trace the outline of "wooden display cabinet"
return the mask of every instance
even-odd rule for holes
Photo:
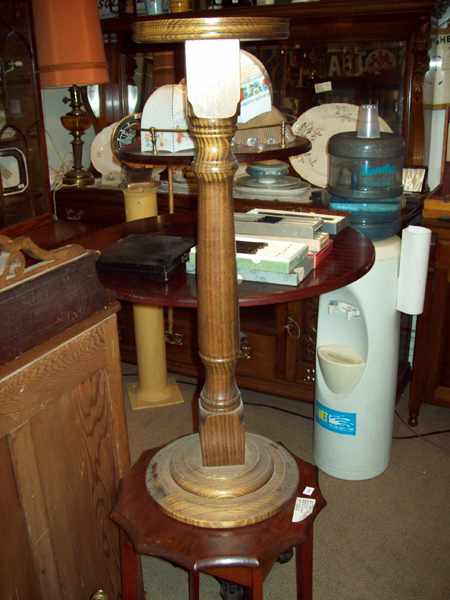
[[[387,3],[381,0],[359,3],[352,0],[320,0],[320,2],[308,2],[250,7],[240,7],[194,13],[203,16],[275,16],[288,18],[290,23],[290,35],[288,40],[281,42],[246,43],[241,46],[260,57],[267,69],[273,85],[274,104],[293,118],[315,104],[330,102],[378,102],[380,113],[405,140],[407,149],[406,164],[420,166],[424,165],[424,128],[422,94],[423,79],[428,67],[428,51],[432,0],[400,0],[395,3]],[[108,54],[112,65],[111,84],[122,85],[126,76],[128,84],[140,83],[138,108],[142,108],[148,94],[159,85],[179,81],[183,76],[183,45],[149,45],[135,44],[132,39],[132,25],[137,20],[141,21],[152,17],[123,17],[118,19],[107,19],[101,24],[108,43]],[[322,92],[315,89],[315,84],[331,82],[331,90]],[[133,72],[132,60],[141,67]],[[127,68],[115,68],[127,61]],[[167,54],[171,49],[173,53],[171,60]]]
[[[432,242],[424,312],[417,319],[413,373],[410,391],[409,418],[411,426],[417,425],[421,404],[425,402],[450,407],[450,228],[450,224],[447,218],[437,219],[424,219],[422,224],[432,229]]]
[[[0,24],[1,65],[0,72],[0,166],[2,173],[0,180],[0,229],[11,235],[16,235],[51,220],[50,188],[49,183],[44,124],[35,53],[31,0],[0,0],[1,19]]]

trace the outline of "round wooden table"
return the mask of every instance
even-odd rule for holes
[[[238,285],[239,305],[244,307],[275,304],[294,301],[312,297],[343,287],[355,281],[367,273],[375,261],[375,253],[373,245],[367,237],[348,226],[335,237],[332,251],[319,266],[303,281],[297,287],[243,281]],[[195,276],[180,272],[166,284],[147,279],[141,275],[118,273],[101,274],[100,277],[103,284],[117,295],[118,299],[145,305],[196,308],[197,301]],[[196,238],[196,214],[187,213],[167,215],[120,224],[94,232],[75,240],[87,248],[102,250],[129,234],[155,233]]]

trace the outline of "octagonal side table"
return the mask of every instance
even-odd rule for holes
[[[312,600],[313,532],[314,520],[326,504],[319,487],[317,468],[293,455],[301,475],[296,494],[273,516],[259,523],[245,527],[213,529],[194,526],[177,520],[166,514],[148,492],[146,486],[146,476],[149,463],[160,448],[144,452],[121,482],[118,499],[111,517],[126,533],[136,553],[159,557],[185,569],[189,572],[189,600],[199,600],[199,572],[205,573],[226,581],[246,587],[251,600],[263,600],[263,583],[279,556],[290,549],[295,548],[297,590],[296,600]],[[301,496],[306,485],[315,489],[311,497],[316,500],[313,512],[301,522],[293,523],[292,519],[296,497]],[[134,591],[124,596],[124,600],[134,600],[139,597]],[[129,589],[126,584],[128,576],[126,565],[124,565],[124,590]]]

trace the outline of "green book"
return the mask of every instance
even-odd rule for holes
[[[251,281],[265,283],[270,283],[279,285],[296,286],[308,276],[313,269],[313,259],[310,255],[303,258],[302,264],[298,266],[290,273],[281,273],[258,270],[239,270],[238,268],[237,277],[238,281]],[[195,263],[188,261],[186,264],[186,272],[189,274],[195,274]]]
[[[300,242],[281,240],[269,240],[262,238],[256,238],[252,236],[246,236],[236,235],[236,263],[238,271],[259,271],[288,274],[301,264],[308,251],[308,244]],[[189,262],[195,266],[196,260],[196,247],[191,249],[189,257]]]

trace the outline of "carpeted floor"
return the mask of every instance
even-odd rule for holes
[[[320,472],[320,486],[328,504],[317,519],[315,528],[314,577],[314,600],[450,600],[450,433],[421,438],[393,440],[391,464],[382,476],[366,481],[343,481]],[[283,443],[301,458],[312,462],[312,421],[269,408],[253,406],[249,403],[265,403],[312,417],[312,407],[306,404],[244,390],[246,429]],[[179,383],[186,402],[177,406],[128,412],[129,433],[133,460],[137,458],[142,450],[160,445],[192,431],[191,402],[196,386],[185,383]],[[148,600],[181,600],[187,597],[187,576],[184,571],[156,558],[143,557],[144,580]],[[286,564],[276,564],[264,585],[265,600],[287,600],[295,598],[295,579],[294,560]],[[450,410],[423,404],[418,432],[450,428]],[[220,599],[218,583],[211,577],[201,576],[201,600]],[[395,416],[395,436],[407,436],[413,433]],[[400,415],[407,419],[407,398],[405,393],[398,406]],[[135,368],[125,364],[124,373],[132,373]],[[125,384],[133,380],[133,375],[125,375]],[[183,377],[179,377],[178,381],[189,381]]]

